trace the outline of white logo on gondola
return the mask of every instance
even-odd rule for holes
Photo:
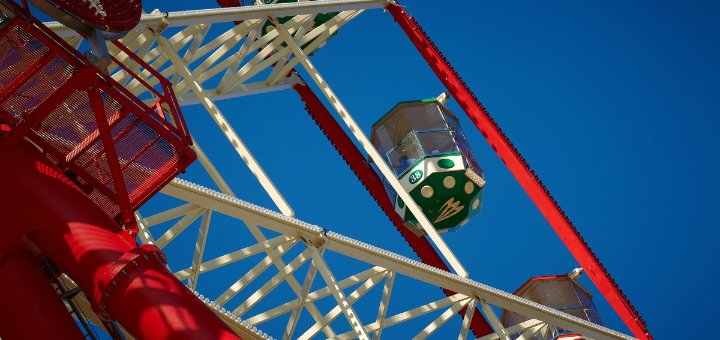
[[[437,223],[449,218],[457,214],[465,208],[462,206],[460,201],[455,201],[452,196],[448,201],[445,202],[441,208],[440,214],[433,223]]]
[[[95,9],[95,15],[102,17],[106,17],[107,13],[105,12],[103,7],[99,0],[83,0],[83,2],[88,2],[91,9]]]

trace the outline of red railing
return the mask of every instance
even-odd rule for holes
[[[113,58],[126,77],[138,82],[137,91],[147,97],[142,100],[92,64],[81,54],[20,7],[15,5],[18,15],[0,30],[0,120],[9,130],[0,137],[0,146],[7,147],[24,140],[34,144],[85,191],[88,196],[109,215],[128,229],[135,229],[133,212],[193,161],[196,157],[191,148],[191,139],[170,82],[120,43],[114,44],[145,72],[154,77],[158,85],[152,86],[129,67]]]

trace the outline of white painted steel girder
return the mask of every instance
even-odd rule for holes
[[[268,17],[278,17],[335,12],[383,8],[395,1],[388,0],[324,0],[322,1],[306,1],[272,4],[261,6],[250,6],[230,8],[221,8],[168,12],[155,12],[142,15],[138,28],[151,27],[165,25],[172,27],[187,26],[197,24],[208,24],[256,19],[264,19]],[[63,38],[76,35],[74,31],[57,22],[49,22],[45,24]]]
[[[421,282],[458,292],[454,297],[446,298],[418,307],[408,306],[407,312],[391,316],[383,315],[382,306],[388,304],[390,291],[381,299],[378,316],[360,316],[360,320],[375,320],[362,326],[365,333],[379,332],[383,329],[435,310],[445,310],[434,323],[439,328],[456,310],[472,303],[480,304],[485,317],[492,320],[500,338],[516,332],[529,330],[535,332],[540,330],[539,322],[528,322],[505,329],[498,321],[489,305],[501,307],[540,321],[545,325],[551,325],[570,330],[591,338],[631,339],[629,336],[480,283],[468,278],[461,277],[373,246],[249,203],[207,188],[177,178],[161,191],[165,194],[208,210],[235,218],[242,224],[257,226],[283,234],[282,238],[275,240],[303,240],[295,245],[302,244],[309,249],[318,248],[309,252],[314,260],[320,253],[317,249],[324,249],[365,262],[372,269],[351,282],[362,282],[378,274],[388,277],[399,274]],[[287,306],[283,304],[276,308],[276,312],[263,312],[247,319],[255,322],[264,322],[266,317],[290,312],[301,303],[297,302]],[[291,277],[298,264],[289,263],[283,266],[268,287],[275,285],[284,277]],[[319,292],[306,293],[301,288],[295,297],[288,297],[289,301],[305,295],[306,306],[317,300]],[[329,279],[338,287],[347,287],[351,285],[347,279]],[[332,267],[313,261],[322,274],[325,270],[332,274]],[[335,297],[340,301],[345,301],[346,306],[351,306],[353,301],[347,296]],[[357,313],[349,309],[345,314],[351,324]],[[262,297],[267,288],[254,295],[253,305]],[[434,326],[421,330],[420,336],[435,331]],[[188,277],[188,269],[177,273],[181,279]],[[322,325],[327,317],[320,317],[314,321]],[[323,296],[330,296],[334,289],[330,288]],[[249,308],[242,307],[241,311],[246,315]],[[296,261],[305,261],[307,257],[303,257]],[[195,210],[190,210],[187,214],[193,214]],[[227,261],[235,260],[228,256]],[[378,282],[371,281],[373,286]],[[298,325],[298,331],[303,327]],[[256,276],[260,273],[251,273]]]

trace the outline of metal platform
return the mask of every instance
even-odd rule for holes
[[[148,85],[124,64],[117,61],[114,65],[136,80],[146,93],[146,104],[92,64],[75,49],[68,45],[34,18],[19,15],[6,23],[0,35],[0,119],[10,130],[0,141],[6,145],[25,139],[40,147],[49,159],[68,174],[108,215],[120,222],[132,221],[132,212],[145,202],[163,186],[196,159],[190,146],[191,140],[169,82],[161,78],[155,87]],[[142,60],[127,50],[116,55],[125,57],[126,61],[153,73]]]

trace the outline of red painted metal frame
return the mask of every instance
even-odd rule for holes
[[[522,187],[593,282],[609,303],[635,336],[642,339],[652,339],[644,321],[618,286],[551,195],[509,139],[452,67],[416,21],[406,13],[400,5],[389,5],[387,9],[425,59],[429,65],[496,152]]]
[[[0,334],[4,340],[33,339],[85,339],[62,301],[57,297],[57,293],[51,284],[50,279],[44,274],[39,261],[27,250],[20,250],[8,254],[4,254],[0,260],[0,274],[4,279],[0,281],[0,296],[3,304],[0,310]]]
[[[81,55],[16,4],[10,2],[19,15],[0,32],[0,36],[7,45],[2,46],[4,68],[0,70],[5,87],[0,90],[0,158],[12,160],[0,165],[0,210],[8,227],[0,245],[0,268],[12,273],[21,270],[12,259],[13,254],[27,253],[26,260],[32,260],[29,250],[37,257],[46,257],[76,282],[102,317],[118,321],[137,338],[210,339],[238,339],[232,330],[209,309],[166,268],[159,249],[151,246],[137,246],[133,231],[119,233],[115,214],[119,205],[126,230],[134,225],[133,211],[194,160],[196,156],[189,145],[191,141],[169,82],[132,53],[124,50],[133,60],[159,80],[160,91],[140,81],[153,96],[153,104],[147,105],[101,70],[92,65]],[[0,325],[3,337],[20,338],[29,334],[31,338],[81,338],[80,333],[36,263],[25,261],[26,273],[0,291],[0,300],[14,304],[6,306]],[[93,201],[94,189],[112,201]],[[48,320],[39,320],[47,311],[53,316]],[[137,80],[143,80],[125,67],[125,71]],[[17,325],[5,326],[12,319],[20,319]],[[88,187],[80,190],[73,180]],[[107,206],[114,212],[109,217]],[[103,171],[92,172],[95,167]]]
[[[176,131],[176,137],[180,138],[188,145],[192,145],[192,139],[188,130],[187,125],[182,115],[180,115],[181,109],[173,90],[172,83],[163,76],[155,69],[148,64],[141,58],[131,51],[124,45],[117,41],[111,42],[135,62],[139,64],[141,68],[148,72],[157,79],[163,92],[160,92],[149,84],[141,77],[138,76],[123,63],[119,61],[113,56],[112,58],[113,62],[129,74],[133,75],[135,79],[142,83],[145,87],[158,98],[162,98],[162,100],[157,100],[154,105],[159,117],[164,117],[167,113],[171,116],[174,127],[179,131]],[[161,108],[161,103],[166,103],[168,107],[167,111]],[[133,96],[128,91],[126,95]]]
[[[99,136],[102,142],[115,190],[115,196],[122,210],[122,223],[126,226],[132,226],[133,230],[137,230],[136,222],[131,209],[131,205],[126,185],[112,134],[111,128],[107,120],[103,102],[101,98],[101,93],[96,83],[90,88],[89,95],[90,104],[98,125]]]
[[[47,257],[58,269],[66,274],[82,289],[100,316],[117,321],[136,338],[149,339],[237,339],[232,330],[206,306],[165,267],[159,249],[152,246],[138,246],[135,239],[128,239],[116,232],[117,224],[80,190],[43,154],[29,142],[22,141],[14,145],[0,147],[0,157],[13,160],[0,166],[0,185],[3,189],[0,199],[0,210],[6,235],[17,240],[13,244],[6,237],[0,240],[0,270],[8,257],[19,249],[30,249],[36,257]],[[35,292],[42,283],[50,287],[47,278],[36,275],[23,285],[5,285],[0,291],[0,301],[15,302],[14,297],[19,296],[28,300],[5,306],[6,313],[0,313],[9,320],[18,319],[24,324],[29,320],[40,320],[32,324],[39,329],[51,328],[66,312],[61,304],[48,314],[37,308],[58,300],[58,296],[52,292],[37,297],[41,302],[35,303]],[[69,339],[72,332],[57,328],[55,338]],[[0,323],[0,335],[4,339],[8,330]],[[42,317],[53,319],[41,323]],[[48,338],[46,335],[29,338]],[[26,299],[26,293],[34,296]],[[18,280],[4,280],[12,283]],[[70,326],[75,327],[71,319]]]
[[[426,238],[417,236],[404,226],[402,220],[394,210],[393,205],[386,192],[381,179],[367,161],[363,154],[352,141],[309,86],[303,83],[298,83],[292,87],[298,93],[305,104],[307,111],[360,181],[416,254],[424,263],[446,271],[450,271],[440,256]],[[478,310],[472,319],[470,327],[473,333],[478,337],[494,333],[492,329]],[[448,297],[457,293],[443,288],[444,292]],[[464,308],[457,313],[464,317],[466,308]]]
[[[12,128],[0,141],[0,145],[9,146],[26,137],[42,147],[58,166],[69,170],[116,204],[121,216],[119,222],[123,224],[133,238],[137,231],[133,212],[168,182],[187,167],[196,157],[190,146],[192,142],[170,82],[124,46],[116,42],[116,46],[132,60],[158,80],[159,89],[154,88],[117,59],[113,58],[114,62],[132,78],[139,81],[153,97],[154,103],[147,105],[105,73],[88,62],[86,58],[29,14],[28,10],[10,2],[19,15],[0,32],[0,37],[17,28],[31,35],[43,48],[49,49],[43,55],[0,91],[0,102],[4,102],[22,86],[52,61],[58,58],[72,70],[68,78],[31,111],[13,115],[0,109],[0,115]],[[90,106],[94,115],[97,129],[77,144],[69,153],[61,150],[35,130],[53,111],[71,97],[77,90],[87,93]],[[161,165],[147,176],[140,177],[130,196],[126,187],[125,174],[135,170],[127,168],[150,148],[145,146],[126,160],[126,166],[121,166],[115,144],[140,123],[144,124],[157,134],[153,141],[158,148],[172,150],[166,163]],[[85,167],[94,164],[103,155],[106,159],[110,177],[103,179],[94,178]],[[97,146],[100,140],[103,148],[85,164],[80,164],[75,161],[92,146]],[[134,120],[130,126],[113,136],[113,128],[125,118]],[[110,98],[121,107],[118,112],[106,112],[104,97]],[[159,144],[161,138],[164,144]]]

